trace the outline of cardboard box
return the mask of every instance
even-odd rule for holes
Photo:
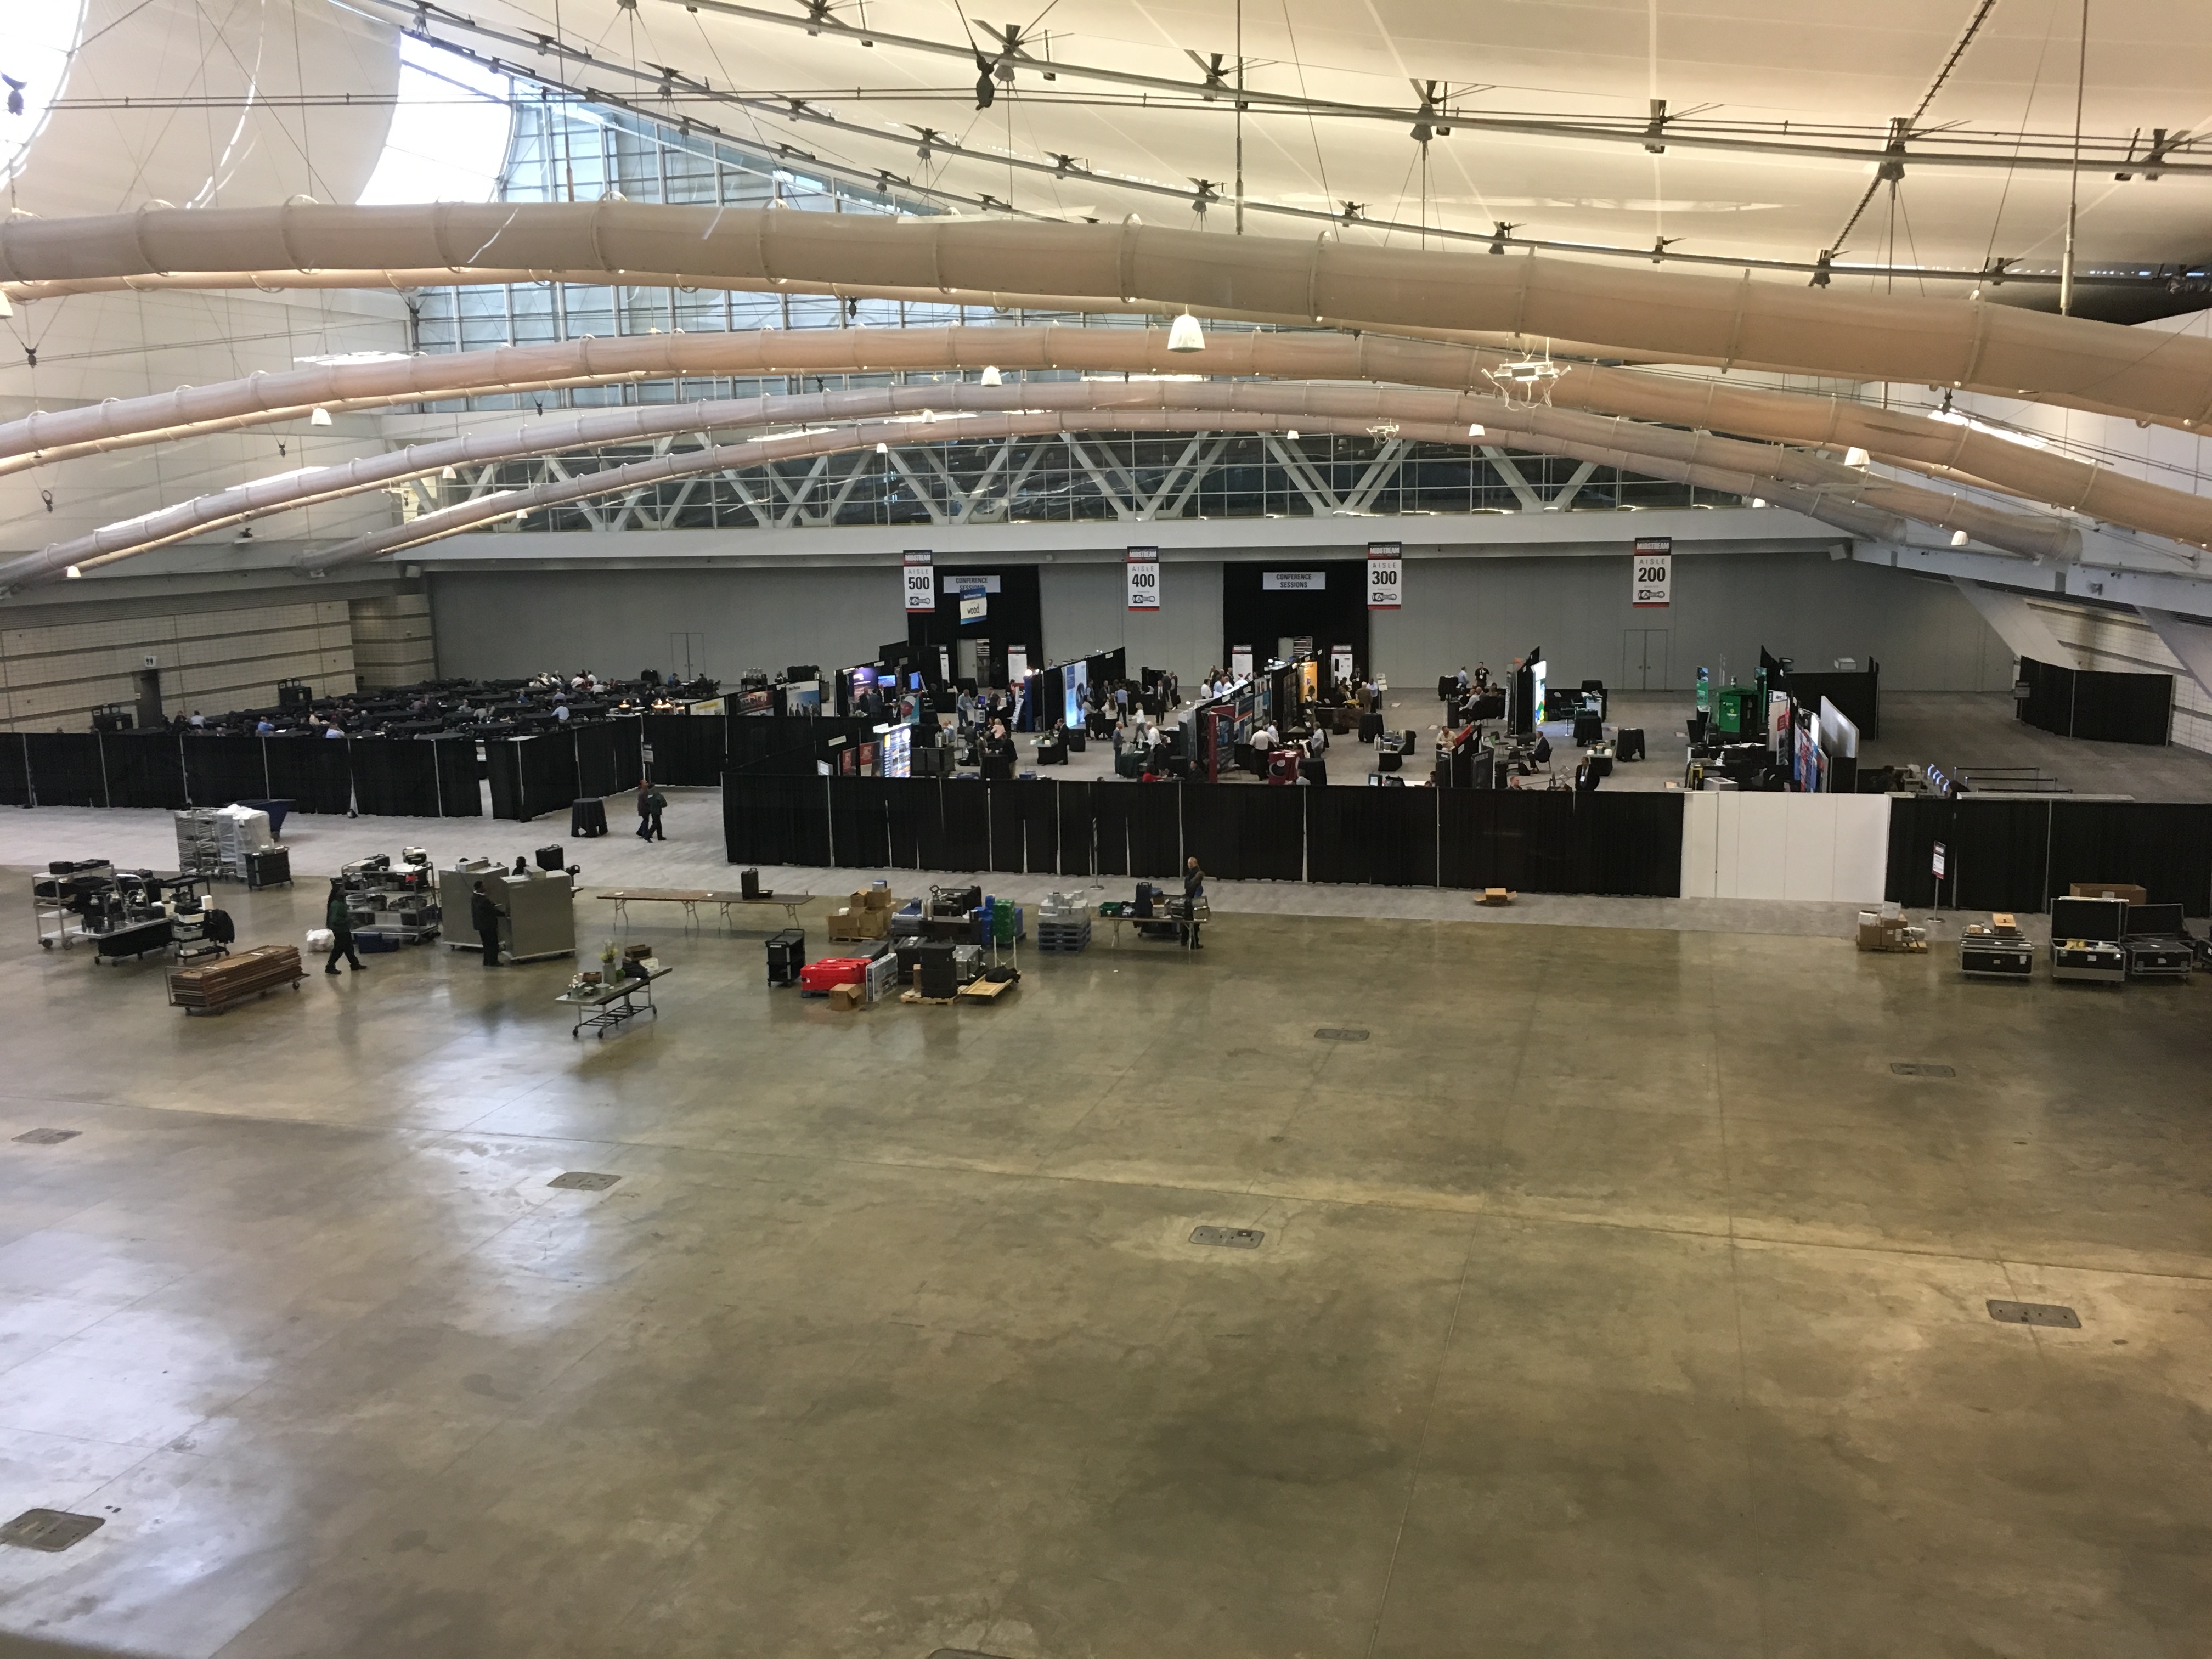
[[[857,1009],[866,1001],[865,987],[861,984],[848,982],[831,988],[829,999],[830,1006],[834,1011],[850,1012]]]
[[[830,913],[826,923],[826,937],[831,941],[856,941],[865,939],[865,910],[858,919],[849,908],[841,908]]]
[[[889,912],[896,908],[896,900],[888,888],[870,889],[861,896],[866,909]]]
[[[2081,898],[2122,899],[2131,904],[2145,904],[2149,902],[2146,890],[2139,885],[2122,884],[2093,882],[2071,884],[2069,896]]]
[[[1512,903],[1516,895],[1509,890],[1493,887],[1485,889],[1480,902],[1487,906],[1504,906]]]
[[[1907,948],[1907,936],[1911,930],[1901,915],[1888,915],[1862,909],[1857,917],[1857,948],[1860,951],[1881,953],[1902,951]]]

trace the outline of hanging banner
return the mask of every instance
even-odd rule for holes
[[[1402,547],[1399,543],[1370,543],[1367,548],[1367,605],[1370,610],[1401,608],[1402,591]]]
[[[1131,611],[1158,611],[1160,607],[1160,592],[1158,550],[1156,547],[1130,547],[1126,553],[1127,610]]]
[[[932,568],[932,552],[909,550],[903,554],[902,570],[904,608],[907,612],[933,612],[936,605],[936,590]]]
[[[1030,676],[1026,646],[1014,645],[1007,647],[1006,659],[1007,678],[1010,686],[1018,685]]]
[[[988,615],[988,599],[981,595],[964,595],[958,600],[960,622],[963,624],[985,620]]]
[[[1253,647],[1249,645],[1232,645],[1231,676],[1233,680],[1250,679],[1254,671],[1254,659]]]
[[[1326,589],[1326,571],[1262,571],[1261,590],[1271,592],[1319,592]]]
[[[1352,646],[1340,644],[1332,647],[1330,657],[1331,675],[1333,682],[1340,684],[1349,682],[1354,675],[1354,653]]]
[[[1670,605],[1671,574],[1671,537],[1637,538],[1632,544],[1632,606],[1636,608],[1665,608]]]

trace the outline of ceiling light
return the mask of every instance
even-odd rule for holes
[[[1967,545],[1970,539],[1968,533],[1963,530],[1954,531],[1951,538],[1951,545],[1957,547]]]
[[[998,368],[994,365],[987,365],[982,370],[979,378],[981,385],[986,386],[998,386],[1002,385],[1002,376]]]
[[[15,314],[12,304],[4,292],[0,292],[0,319],[12,318]]]
[[[874,447],[876,454],[888,454],[889,449],[887,442],[878,441]]]
[[[1300,434],[1296,428],[1288,429],[1286,435],[1288,440],[1291,441],[1296,441],[1299,439]]]
[[[73,564],[65,568],[65,579],[74,580],[82,579],[83,573],[79,566]]]
[[[1765,500],[1759,498],[1752,498],[1749,504],[1753,510],[1765,509],[1768,504]]]
[[[1182,353],[1200,351],[1205,349],[1206,343],[1199,320],[1186,310],[1175,318],[1170,328],[1167,348],[1170,351]]]
[[[1853,447],[1847,449],[1844,465],[1851,467],[1868,467],[1871,459],[1869,451],[1863,448]]]
[[[317,406],[312,411],[309,418],[311,426],[320,427],[327,427],[332,425],[332,418],[326,408]]]
[[[1469,425],[1468,435],[1472,438],[1480,438],[1486,435],[1486,431],[1484,426],[1479,423],[1474,423]]]

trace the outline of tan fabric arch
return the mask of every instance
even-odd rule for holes
[[[984,366],[1095,373],[1171,372],[1392,383],[1486,391],[1504,353],[1375,335],[1216,331],[1200,353],[1170,354],[1159,330],[1050,326],[751,331],[732,334],[633,337],[306,368],[0,422],[0,474],[60,459],[279,419],[302,419],[313,406],[351,410],[497,389],[514,392],[635,379],[976,369]],[[1959,425],[1845,401],[1630,369],[1573,365],[1553,385],[1553,404],[1795,444],[1866,449],[1878,459],[1952,480],[1969,481],[2153,534],[2212,545],[2212,501]]]
[[[1224,236],[1139,224],[1085,225],[643,204],[612,200],[592,204],[505,204],[368,207],[295,204],[273,208],[163,210],[0,226],[0,282],[57,284],[168,274],[255,274],[267,283],[296,273],[442,268],[461,281],[477,270],[539,271],[602,283],[646,271],[711,287],[835,283],[847,292],[935,294],[1018,290],[1073,305],[1094,297],[1277,322],[1386,329],[1473,330],[1589,342],[1630,351],[1863,380],[1937,384],[2101,408],[2179,425],[2212,418],[2212,343],[1967,301],[1877,295],[1537,257],[1507,258],[1320,240]]]

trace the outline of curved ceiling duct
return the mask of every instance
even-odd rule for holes
[[[295,566],[311,575],[382,556],[544,507],[629,490],[668,479],[914,440],[912,422],[890,419],[837,428],[707,447],[459,505],[295,559]],[[1849,491],[1824,491],[1749,473],[1548,439],[1536,439],[1529,447],[1622,470],[1640,471],[1723,492],[1768,496],[1779,504],[1866,538],[1903,539],[1906,520],[1875,501],[1855,499]],[[1219,429],[1219,414],[1174,410],[1129,410],[1072,413],[1027,412],[963,419],[955,435],[967,441],[1085,431],[1199,432]],[[1452,424],[1401,423],[1398,436],[1426,442],[1465,443],[1465,430]],[[1301,420],[1301,430],[1368,436],[1368,421],[1323,416]]]
[[[1142,381],[990,386],[963,384],[838,392],[636,407],[473,434],[330,467],[299,471],[189,501],[0,565],[0,586],[19,586],[173,543],[246,519],[325,501],[458,465],[559,453],[583,447],[784,422],[859,419],[935,411],[1180,410],[1212,414],[1218,426],[1277,425],[1287,421],[1415,422],[1447,428],[1463,444],[1470,422],[1522,442],[1571,444],[1637,457],[1636,471],[1662,462],[1711,466],[1863,502],[2030,557],[2063,557],[2078,550],[2078,536],[2069,526],[1879,477],[1797,452],[1593,415],[1444,391],[1262,381],[1178,382]]]
[[[605,283],[647,270],[711,287],[838,283],[846,293],[1019,289],[1075,303],[1088,295],[1266,321],[1387,329],[1479,331],[1600,343],[1611,347],[1772,370],[1955,387],[2094,408],[2183,426],[2212,417],[2212,342],[1966,301],[1869,295],[1661,270],[1637,271],[1533,256],[1507,259],[1338,242],[1221,236],[1129,223],[1103,226],[656,205],[613,201],[568,203],[159,210],[56,222],[18,219],[0,227],[0,282],[56,283],[168,273],[282,273],[444,267],[459,281],[477,269],[527,270]]]
[[[1216,331],[1199,353],[1171,353],[1163,331],[1047,325],[796,331],[630,337],[312,368],[28,416],[0,425],[0,475],[76,456],[306,416],[313,407],[360,410],[495,390],[511,392],[648,378],[1000,368],[1115,373],[1161,372],[1379,382],[1485,391],[1505,353],[1376,335]],[[1822,397],[1591,365],[1564,365],[1550,392],[1553,404],[1803,446],[1864,449],[1878,459],[1948,478],[1964,479],[2143,532],[2200,544],[2212,544],[2212,501],[1951,422]]]

